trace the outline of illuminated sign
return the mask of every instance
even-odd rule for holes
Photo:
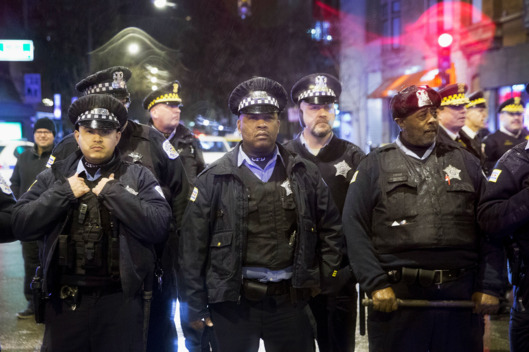
[[[34,55],[34,48],[32,40],[6,40],[0,39],[0,61],[33,61]]]

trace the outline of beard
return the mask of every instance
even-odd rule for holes
[[[328,136],[332,131],[331,127],[328,124],[324,123],[319,123],[312,127],[313,128],[309,132],[315,137],[320,138]]]

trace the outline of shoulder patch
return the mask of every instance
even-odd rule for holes
[[[197,187],[194,187],[194,188],[190,197],[190,201],[195,202],[195,199],[196,201],[198,195],[198,191]]]
[[[46,168],[50,168],[53,165],[56,158],[55,156],[51,155],[50,156],[47,162],[46,167]]]
[[[125,187],[125,191],[126,190],[130,193],[136,196],[137,194],[138,196],[138,192],[133,189],[133,188],[128,185],[126,185]]]
[[[355,172],[350,182],[350,183],[354,183],[355,182],[359,171],[358,170],[356,171]]]
[[[166,140],[162,145],[164,150],[170,159],[174,160],[175,159],[179,156],[178,152],[176,150],[169,140]]]
[[[488,182],[492,182],[496,183],[502,171],[503,170],[498,169],[494,169],[491,174],[488,180]]]
[[[0,189],[1,189],[3,193],[10,195],[12,194],[12,191],[6,181],[1,177],[0,178]]]

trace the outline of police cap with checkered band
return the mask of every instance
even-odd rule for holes
[[[486,103],[486,99],[484,97],[484,93],[481,91],[477,91],[467,96],[470,102],[466,105],[467,110],[468,109],[473,108],[485,108],[487,107]]]
[[[241,113],[248,114],[275,113],[280,113],[286,105],[288,97],[286,91],[280,83],[270,79],[262,77],[256,77],[240,83],[232,92],[228,101],[228,105],[232,113],[239,116]]]
[[[455,84],[451,84],[439,90],[439,93],[441,97],[441,106],[454,106],[465,105],[469,103],[469,99],[465,95],[468,89],[467,85],[462,83]]]
[[[162,86],[158,89],[153,91],[146,96],[143,101],[143,105],[144,109],[149,110],[157,104],[162,103],[166,103],[178,105],[182,105],[182,100],[179,94],[180,94],[181,84],[177,79],[171,82]]]
[[[390,108],[393,119],[401,118],[405,118],[422,109],[427,108],[438,108],[441,103],[441,97],[436,91],[428,86],[418,86],[412,85],[398,92],[390,101]]]
[[[126,83],[131,78],[132,74],[131,72],[127,67],[121,66],[114,66],[90,75],[77,83],[75,87],[78,92],[84,95],[95,94],[109,94],[120,100],[130,98]]]
[[[517,113],[523,113],[525,105],[524,101],[522,101],[520,97],[514,97],[505,101],[499,106],[498,111],[500,113],[504,112]]]
[[[94,129],[116,129],[120,130],[126,122],[128,117],[127,111],[123,104],[118,100],[109,95],[101,94],[91,94],[80,98],[73,102],[68,111],[69,120],[74,124],[76,129],[80,126],[88,127]]]
[[[323,73],[316,73],[304,77],[297,81],[292,88],[291,93],[291,99],[296,105],[302,101],[313,104],[328,104],[337,102],[342,90],[341,84],[337,78],[329,74]]]

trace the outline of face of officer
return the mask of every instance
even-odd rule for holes
[[[433,108],[424,108],[404,118],[397,118],[395,119],[401,130],[401,138],[405,139],[410,144],[418,146],[428,146],[433,143],[437,134],[438,127],[437,114],[437,109]]]
[[[453,133],[458,133],[465,123],[466,115],[466,109],[464,105],[459,105],[457,106],[453,105],[448,106],[444,106],[439,109],[438,116],[439,123],[444,127]]]
[[[469,108],[466,112],[466,119],[465,124],[474,131],[478,131],[486,127],[487,117],[487,110],[484,108]]]
[[[178,125],[180,121],[181,107],[183,106],[177,102],[166,102],[164,103],[159,103],[153,106],[150,111],[151,117],[155,128],[164,133],[172,133]]]
[[[40,150],[46,150],[50,149],[53,145],[54,140],[54,136],[52,132],[49,130],[45,128],[38,128],[34,133],[34,139],[35,143]]]
[[[104,163],[111,158],[122,134],[115,129],[96,129],[79,125],[79,130],[75,130],[74,133],[75,138],[83,155],[88,162],[96,165]]]
[[[304,130],[311,134],[315,137],[320,138],[327,136],[332,132],[332,128],[335,118],[335,111],[333,103],[323,104],[313,104],[302,101],[300,104],[300,108],[305,126]]]
[[[503,127],[508,131],[514,134],[516,134],[522,129],[523,125],[523,113],[521,112],[501,112],[500,115],[500,121]]]
[[[278,113],[271,113],[249,114],[241,113],[237,122],[237,127],[242,137],[242,146],[244,151],[251,156],[262,156],[269,155],[274,150],[277,137],[279,130],[280,122],[278,117]]]

